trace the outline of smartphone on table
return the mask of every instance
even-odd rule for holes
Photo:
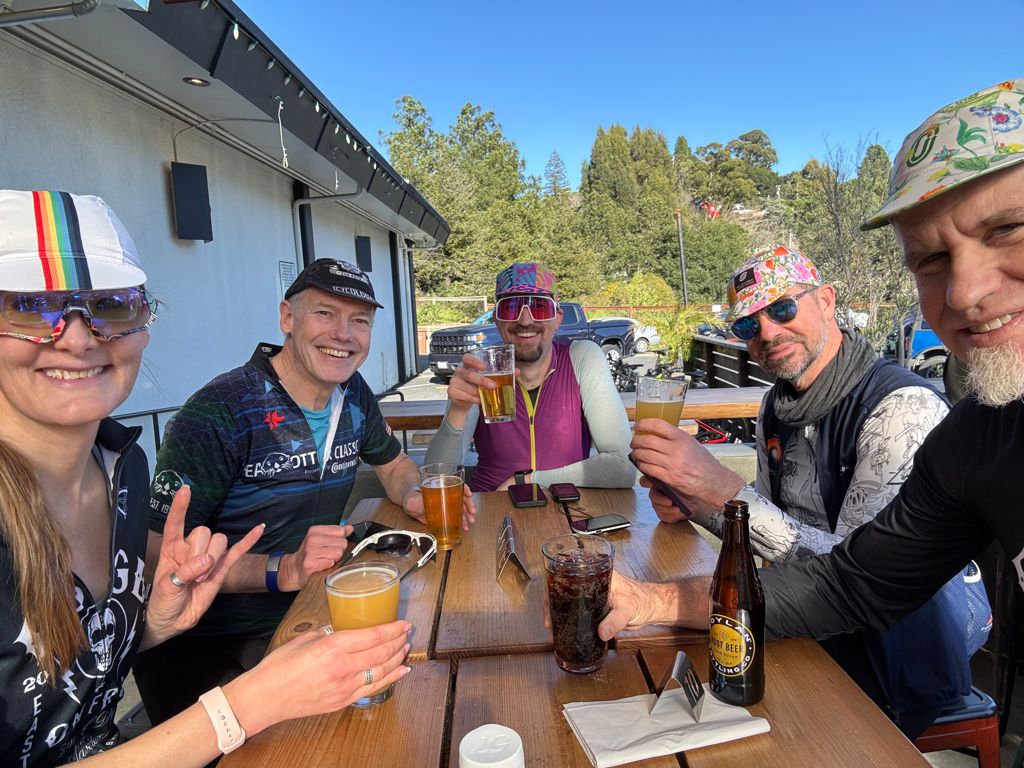
[[[576,486],[572,483],[554,483],[549,486],[549,492],[556,503],[572,503],[580,500],[580,494]]]
[[[571,525],[574,530],[587,533],[599,533],[620,530],[629,527],[631,523],[627,518],[617,514],[608,514],[573,521]]]
[[[510,485],[507,489],[513,506],[517,508],[539,507],[547,505],[547,498],[542,488],[538,485],[534,483],[522,483],[520,484]]]

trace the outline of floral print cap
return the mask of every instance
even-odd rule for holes
[[[888,224],[890,218],[956,186],[1005,167],[1024,161],[1024,79],[1006,81],[982,90],[941,109],[908,135],[895,159],[888,186],[888,198],[880,210],[862,224],[861,229],[870,230]]]
[[[730,309],[725,321],[731,323],[738,319],[755,313],[778,300],[794,285],[818,286],[822,284],[820,273],[812,261],[801,253],[782,247],[759,252],[750,257],[729,279],[727,296]]]
[[[514,263],[498,274],[496,281],[496,296],[499,297],[506,294],[533,293],[543,294],[557,298],[555,274],[539,263],[530,262],[526,263]]]

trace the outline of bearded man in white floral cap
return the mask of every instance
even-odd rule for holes
[[[809,635],[820,639],[867,628],[885,630],[920,605],[995,539],[1002,543],[1024,588],[1024,525],[1018,477],[1024,458],[1024,79],[1001,82],[942,108],[908,136],[895,160],[886,202],[864,227],[892,224],[904,250],[906,264],[915,277],[924,315],[949,349],[971,365],[971,391],[929,435],[914,458],[914,468],[897,495],[875,519],[862,526],[829,553],[766,569],[760,572],[766,598],[766,637]],[[623,628],[662,623],[707,627],[709,577],[694,577],[666,584],[641,583],[615,574],[610,599],[612,609],[599,629],[606,640]],[[964,630],[969,634],[985,616],[967,615]]]
[[[684,510],[652,487],[651,502],[661,519],[670,522],[690,518],[720,536],[724,503],[736,497],[749,503],[750,535],[756,554],[769,561],[782,562],[827,552],[885,507],[910,472],[911,459],[927,434],[948,413],[947,403],[922,378],[880,357],[861,335],[839,326],[835,317],[835,292],[806,255],[783,247],[756,253],[734,272],[727,283],[732,333],[746,343],[750,356],[777,379],[764,399],[757,423],[758,472],[754,486],[724,466],[691,436],[654,419],[640,423],[631,447],[643,473],[669,484],[688,505]],[[966,610],[963,586],[926,606],[885,635],[853,633],[830,638],[822,645],[875,702],[911,737],[919,733],[970,684],[969,652],[964,644],[935,644],[922,654],[918,638],[937,635],[955,606]],[[916,687],[906,691],[894,681],[913,679]]]

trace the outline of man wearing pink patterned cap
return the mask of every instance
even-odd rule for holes
[[[723,466],[689,435],[653,420],[637,426],[650,434],[635,437],[632,446],[642,472],[673,486],[690,508],[682,511],[657,490],[651,490],[652,503],[661,518],[669,523],[689,517],[720,536],[723,503],[736,497],[749,503],[751,540],[758,555],[776,563],[828,551],[886,506],[910,471],[915,451],[948,410],[945,400],[916,375],[880,357],[862,336],[839,326],[835,318],[835,293],[806,255],[780,247],[755,254],[733,273],[728,282],[729,316],[733,333],[746,343],[752,358],[778,379],[765,398],[757,424],[758,472],[754,486]],[[949,676],[932,677],[912,667],[920,652],[886,654],[880,648],[906,649],[916,635],[942,620],[948,607],[942,600],[965,604],[964,586],[955,584],[922,612],[935,611],[885,635],[855,633],[826,640],[825,648],[879,705],[911,736],[930,724],[943,704],[954,700],[970,678],[966,660],[974,649],[953,645],[947,658],[926,664],[949,670]],[[902,689],[896,682],[903,676],[915,680],[915,690]]]
[[[472,439],[480,457],[470,485],[475,492],[500,490],[520,479],[546,486],[559,481],[592,487],[633,487],[637,474],[628,459],[629,423],[623,404],[613,383],[602,350],[592,341],[555,342],[553,338],[562,321],[562,310],[558,304],[555,274],[537,262],[513,263],[496,277],[495,323],[505,343],[515,346],[516,384],[516,418],[511,422],[489,425],[479,418],[479,386],[494,388],[494,383],[482,375],[483,363],[471,355],[465,355],[448,388],[449,406],[444,420],[427,453],[426,462],[461,463]]]
[[[1024,462],[1024,79],[1001,81],[942,107],[908,135],[895,159],[885,203],[861,228],[892,225],[917,286],[924,316],[953,354],[969,364],[968,394],[930,434],[915,456],[913,470],[888,506],[828,553],[781,564],[760,572],[766,600],[765,639],[806,634],[819,639],[866,628],[885,630],[920,605],[978,553],[998,540],[1024,589],[1024,516],[1021,512],[1019,472]],[[612,609],[598,629],[605,640],[625,627],[636,628],[651,623],[707,628],[709,575],[692,576],[657,585],[614,575],[609,599]]]

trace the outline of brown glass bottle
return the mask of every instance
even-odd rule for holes
[[[715,697],[731,705],[748,706],[760,701],[764,693],[764,644],[765,602],[762,586],[754,563],[748,528],[749,512],[747,502],[733,500],[725,503],[722,547],[710,589],[711,611],[709,633],[710,657],[709,675],[710,689]]]

